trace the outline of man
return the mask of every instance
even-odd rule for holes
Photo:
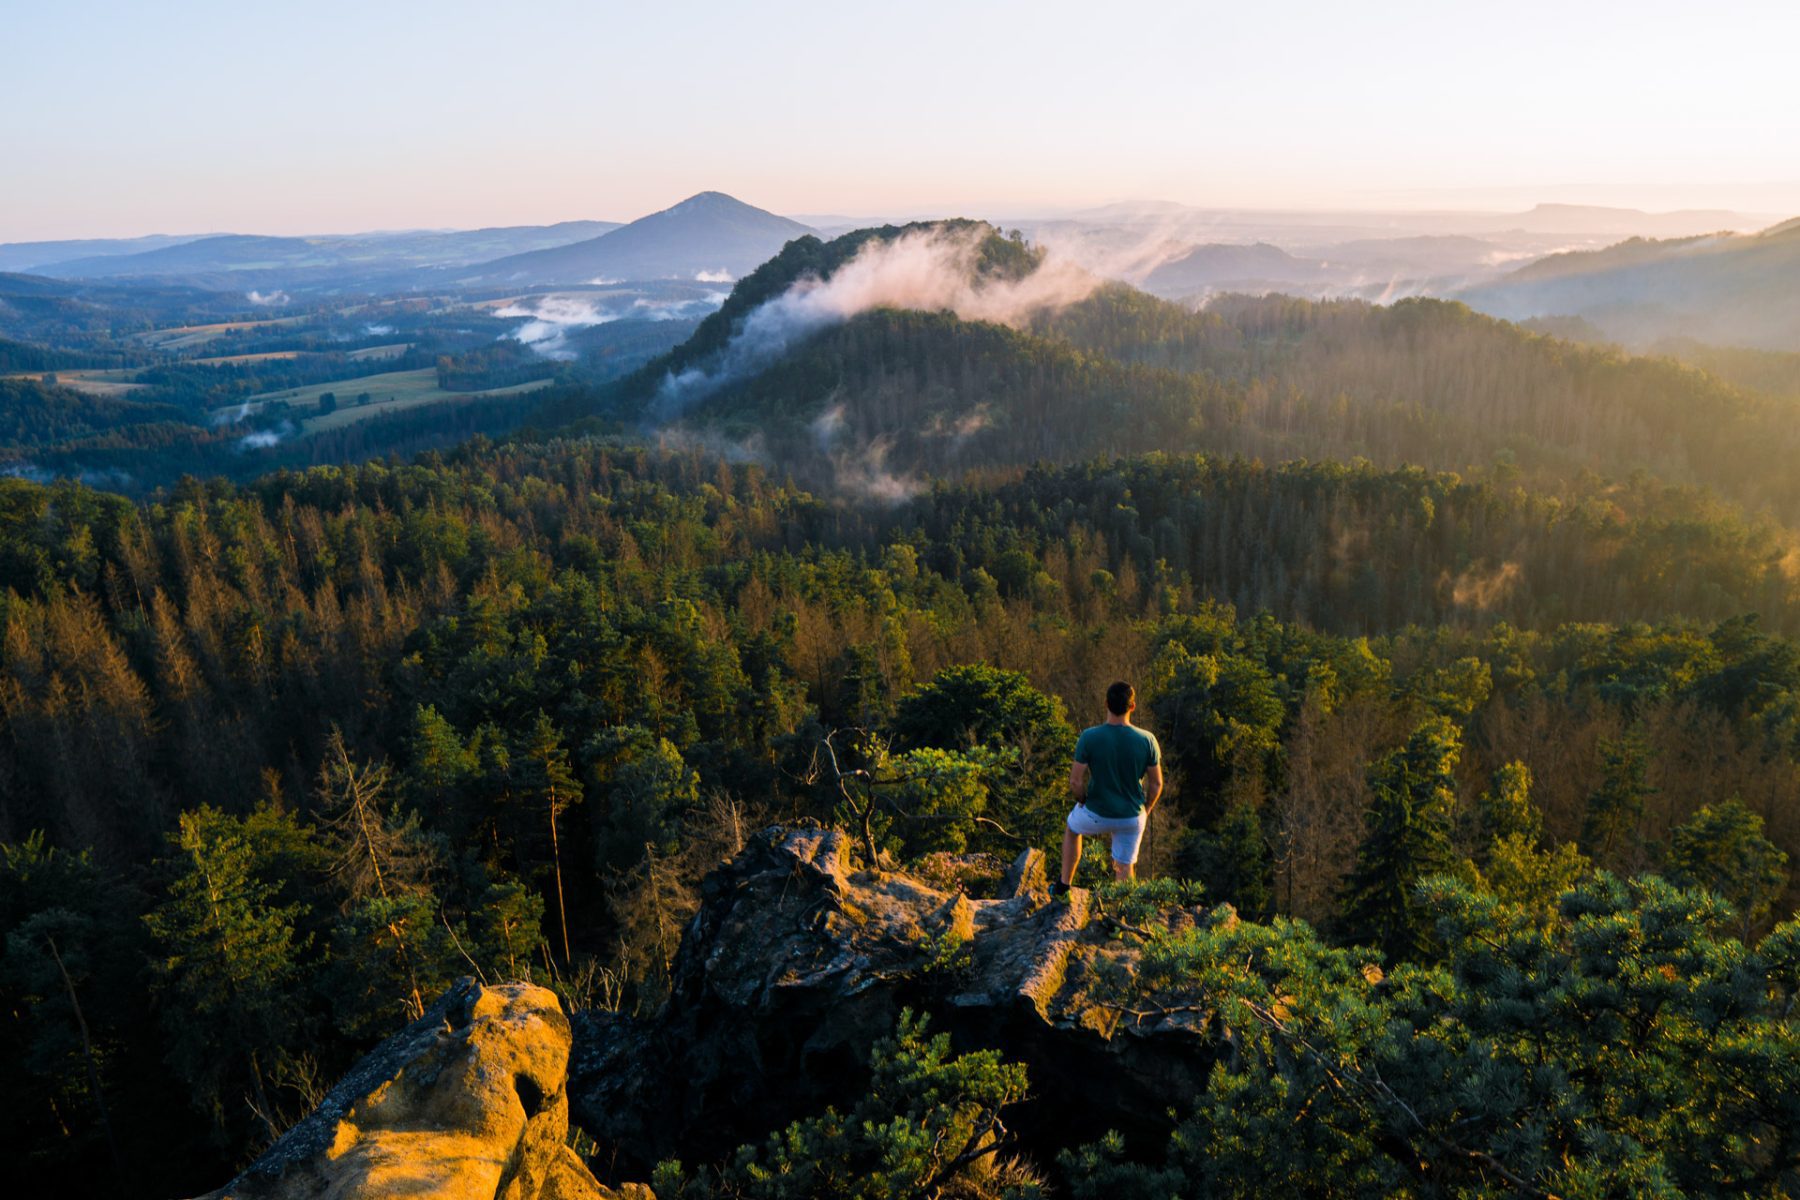
[[[1164,788],[1159,745],[1155,737],[1131,724],[1136,695],[1130,683],[1114,682],[1106,692],[1106,723],[1085,729],[1077,741],[1070,779],[1075,805],[1068,817],[1063,842],[1060,882],[1051,888],[1053,896],[1068,892],[1081,857],[1083,835],[1108,837],[1116,880],[1133,880],[1142,834]]]

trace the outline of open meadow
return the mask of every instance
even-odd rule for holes
[[[247,400],[249,413],[263,411],[273,405],[285,405],[309,433],[336,428],[387,413],[438,402],[527,392],[546,386],[549,381],[539,380],[481,391],[452,391],[439,387],[435,368],[422,368],[417,370],[382,373],[263,394]],[[324,394],[334,394],[337,404],[335,411],[319,415],[305,415],[316,411]],[[366,395],[366,403],[358,399]]]

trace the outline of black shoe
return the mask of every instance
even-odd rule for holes
[[[1068,893],[1071,885],[1060,882],[1056,882],[1049,885],[1049,894],[1053,898],[1065,897]]]

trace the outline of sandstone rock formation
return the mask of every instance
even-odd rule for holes
[[[465,979],[436,1002],[422,1017],[364,1058],[329,1094],[316,1111],[288,1132],[237,1178],[205,1200],[360,1200],[407,1195],[464,1200],[599,1200],[619,1194],[602,1188],[565,1142],[569,1118],[565,1086],[571,1030],[554,993],[526,983],[486,987]]]
[[[1133,972],[1138,942],[1098,910],[1092,893],[1079,888],[1054,903],[1044,892],[1042,860],[1016,863],[1003,899],[981,900],[938,890],[904,875],[853,870],[849,838],[824,829],[771,829],[758,834],[738,857],[709,877],[675,964],[671,999],[654,1019],[639,1021],[602,1013],[578,1013],[569,1089],[574,1116],[629,1173],[642,1175],[661,1157],[705,1161],[829,1103],[843,1104],[862,1090],[870,1044],[891,1032],[902,1006],[924,1009],[962,1048],[997,1047],[1029,1068],[1034,1098],[1008,1123],[1029,1142],[1051,1147],[1089,1142],[1111,1127],[1159,1139],[1170,1109],[1193,1102],[1218,1051],[1202,1011],[1130,1018],[1105,1002],[1107,972]],[[1162,917],[1174,924],[1231,917],[1179,908]]]

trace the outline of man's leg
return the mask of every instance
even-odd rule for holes
[[[1140,814],[1132,828],[1124,829],[1112,835],[1111,842],[1113,851],[1112,858],[1115,879],[1121,882],[1135,880],[1135,866],[1147,820],[1145,814]]]
[[[1082,840],[1080,835],[1065,827],[1062,850],[1060,881],[1066,887],[1072,884],[1082,851]]]

